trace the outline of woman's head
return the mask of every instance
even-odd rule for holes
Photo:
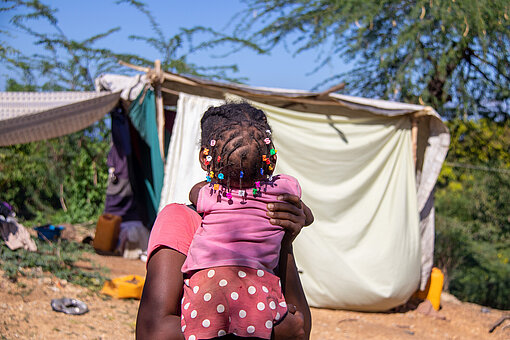
[[[255,181],[263,180],[272,174],[276,161],[275,149],[271,141],[271,130],[264,112],[246,103],[230,103],[215,107],[211,107],[205,112],[201,121],[201,151],[200,158],[204,168],[213,173],[212,179],[229,187],[251,187]]]

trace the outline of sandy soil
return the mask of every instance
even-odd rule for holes
[[[42,273],[34,270],[31,278],[24,277],[14,283],[0,276],[0,339],[133,339],[138,301],[113,299],[57,279],[49,273]],[[397,313],[363,313],[312,308],[313,324],[312,339],[430,339],[510,339],[510,320],[507,320],[492,333],[488,332],[492,325],[507,312],[491,309],[468,303],[461,303],[450,295],[445,294],[439,314],[444,320],[422,314],[415,310]],[[145,264],[138,260],[129,260],[117,257],[95,255],[90,255],[95,263],[110,268],[110,278],[131,274],[145,275]],[[50,305],[51,298],[74,297],[83,301],[88,305],[90,312],[80,316],[75,316],[54,312]]]
[[[131,299],[114,299],[58,279],[49,273],[44,273],[35,269],[23,269],[28,275],[14,283],[5,278],[0,269],[0,340],[5,339],[134,339],[137,312],[139,301]],[[367,339],[510,339],[510,320],[505,321],[490,334],[489,329],[504,315],[510,315],[509,311],[496,310],[469,303],[462,303],[449,294],[443,294],[441,308],[436,317],[425,315],[416,310],[388,313],[365,313],[312,308],[313,326],[311,340]],[[108,277],[113,278],[130,274],[145,275],[145,264],[139,260],[130,260],[120,257],[88,254],[95,267],[98,265],[109,269]],[[77,298],[86,303],[89,309],[88,313],[78,316],[54,312],[50,305],[51,300],[64,297]],[[86,235],[93,236],[93,227],[80,225],[73,227],[69,239],[80,242]],[[82,269],[93,269],[90,262],[83,260]]]

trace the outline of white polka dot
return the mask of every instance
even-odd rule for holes
[[[189,279],[185,279],[184,282],[185,285],[189,287]]]
[[[245,318],[247,314],[245,310],[240,310],[239,313],[240,318]]]
[[[279,312],[278,311],[275,317],[275,320],[279,320],[280,318],[281,317]]]
[[[271,329],[273,325],[273,322],[271,320],[267,320],[265,324],[266,328]]]
[[[191,318],[196,318],[197,314],[197,311],[195,310],[194,309],[191,313]]]
[[[182,305],[184,301],[184,296],[181,300],[181,305]]]
[[[242,278],[246,277],[246,273],[243,271],[239,271],[238,274],[239,277]]]
[[[233,300],[237,300],[239,297],[238,293],[234,292],[231,293],[231,297]]]
[[[279,303],[280,306],[285,308],[286,307],[287,307],[286,303],[287,302],[283,301]]]
[[[202,323],[202,326],[206,328],[210,326],[211,322],[210,324],[210,320],[206,319],[204,319]]]
[[[281,287],[281,280],[279,280],[278,283],[279,287]]]
[[[228,282],[226,281],[228,280],[223,279],[219,281],[219,286],[223,287],[226,286]]]
[[[199,290],[199,286],[195,286],[194,288],[193,286],[193,292],[196,294]]]
[[[267,287],[266,286],[262,286],[262,290],[266,293],[270,292],[269,291]]]
[[[206,293],[203,298],[205,302],[206,300],[206,302],[210,300],[211,300],[212,296],[210,293]]]
[[[218,313],[222,313],[226,310],[225,309],[224,305],[220,304],[219,303],[217,307],[217,311]]]
[[[264,271],[259,269],[258,271],[257,269],[257,276],[261,277],[264,276]]]
[[[207,274],[208,277],[211,278],[215,275],[215,271],[213,270],[209,270]]]
[[[181,315],[181,320],[185,319],[184,318],[184,315]]]
[[[222,336],[226,335],[226,331],[225,330],[221,330],[218,332],[218,336]]]
[[[189,308],[190,304],[189,302],[184,305],[184,309],[187,310]]]
[[[184,332],[186,328],[186,325],[182,326],[181,330],[183,331],[181,332]]]
[[[257,305],[257,309],[261,311],[263,311],[265,308],[265,304],[263,302],[259,302]]]
[[[270,301],[269,306],[270,308],[274,310],[275,308],[276,310],[276,305],[274,301]]]
[[[253,334],[255,331],[255,327],[253,326],[248,326],[247,328],[247,332],[251,334]]]
[[[254,286],[250,286],[248,289],[248,293],[252,295],[256,293],[256,288]]]
[[[196,340],[196,336],[194,335],[190,335],[188,339],[189,340]]]

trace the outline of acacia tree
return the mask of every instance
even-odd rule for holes
[[[318,69],[337,57],[356,62],[353,69],[345,73],[333,74],[326,82],[342,80],[346,82],[351,93],[432,105],[448,117],[486,116],[496,120],[510,119],[510,3],[506,0],[476,0],[470,1],[434,0],[403,1],[399,0],[367,1],[347,0],[245,0],[248,8],[237,24],[237,33],[243,37],[248,37],[268,51],[277,44],[284,43],[297,54],[309,50],[316,50],[319,57]]]

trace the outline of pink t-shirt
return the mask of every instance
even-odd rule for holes
[[[254,197],[251,189],[246,191],[248,197],[243,201],[237,190],[232,191],[232,204],[228,204],[228,199],[224,196],[218,203],[218,192],[214,192],[210,186],[206,185],[200,190],[197,205],[197,211],[204,213],[201,227],[197,231],[190,246],[187,258],[182,268],[183,273],[187,273],[206,268],[222,266],[244,266],[252,268],[265,270],[272,273],[278,262],[280,249],[284,231],[282,227],[270,224],[267,215],[267,203],[277,201],[278,195],[285,193],[293,194],[301,197],[301,189],[296,179],[287,175],[273,176],[273,181],[261,185],[261,196]]]
[[[155,250],[163,246],[171,248],[187,256],[187,254],[194,235],[196,231],[200,226],[203,218],[193,210],[182,204],[169,204],[163,208],[157,217],[151,232],[148,245],[148,260]]]

